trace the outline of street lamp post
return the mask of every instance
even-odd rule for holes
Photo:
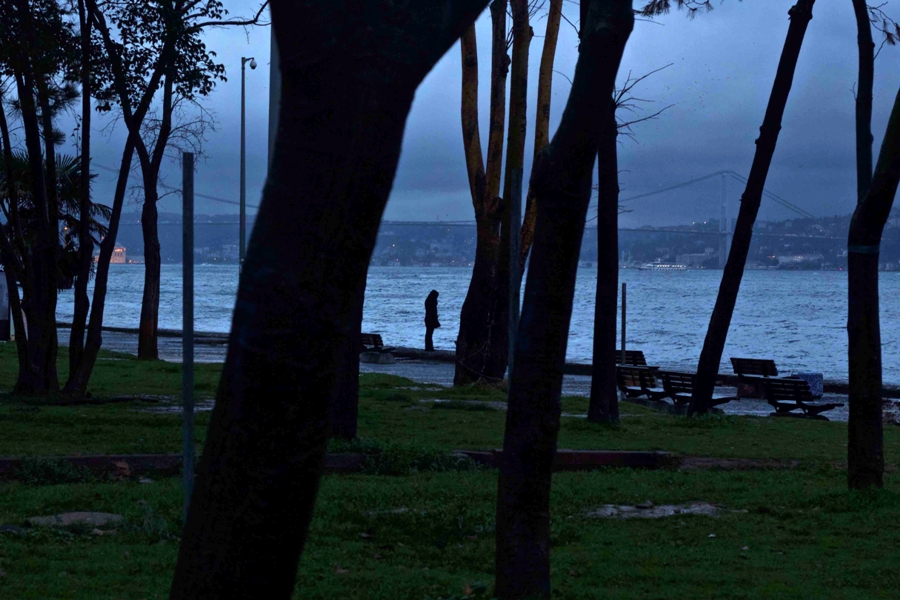
[[[241,269],[245,258],[246,222],[246,179],[245,170],[246,166],[245,151],[245,65],[249,62],[251,69],[256,69],[257,63],[253,57],[241,57],[241,105],[240,148],[240,182],[239,235],[240,239],[239,244],[239,264]]]

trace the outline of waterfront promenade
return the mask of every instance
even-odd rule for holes
[[[418,382],[452,386],[454,371],[451,351],[439,350],[432,355],[416,349],[397,348],[397,361],[393,364],[380,364],[360,363],[360,372],[374,372],[398,375]],[[218,363],[224,362],[227,349],[227,335],[220,333],[196,332],[195,337],[195,362]],[[103,331],[103,349],[137,355],[137,331],[120,328]],[[160,359],[170,362],[182,362],[182,348],[180,332],[172,330],[161,330],[158,343]],[[720,406],[725,414],[767,416],[773,411],[765,400],[743,399]],[[591,376],[566,373],[563,379],[563,395],[589,397]],[[838,408],[825,414],[830,420],[847,421],[847,395],[840,393],[826,392],[822,401],[845,403],[844,407]],[[67,327],[59,327],[58,332],[60,345],[68,345],[69,331]],[[724,394],[734,394],[734,387],[722,387],[717,390]]]

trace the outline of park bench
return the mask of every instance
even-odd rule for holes
[[[659,400],[666,396],[665,390],[659,385],[659,381],[656,375],[657,367],[645,367],[623,366],[619,365],[616,370],[617,388],[628,398],[635,398],[641,396],[645,396],[652,400]]]
[[[774,361],[769,359],[741,358],[731,357],[732,366],[735,373],[739,378],[748,376],[757,377],[778,377],[779,375],[777,368]]]
[[[769,378],[764,380],[766,400],[776,409],[775,415],[781,416],[788,415],[795,410],[801,410],[805,416],[824,418],[819,414],[845,405],[841,403],[811,403],[815,398],[812,393],[808,382],[802,379],[786,378]]]
[[[692,373],[661,371],[657,375],[662,379],[665,396],[671,398],[676,406],[680,406],[689,403],[692,397],[695,379],[696,375]],[[714,394],[712,397],[711,406],[723,404],[733,400],[738,400],[737,396],[723,396]]]
[[[643,352],[639,350],[625,350],[625,360],[623,364],[622,359],[622,351],[618,349],[615,352],[615,358],[617,365],[623,365],[642,367],[646,367],[647,363]]]
[[[731,357],[733,369],[738,378],[738,393],[739,397],[765,398],[765,392],[762,381],[767,378],[780,376],[774,360],[766,359]]]
[[[380,334],[374,334],[362,333],[360,336],[362,348],[362,352],[390,352],[393,348],[385,348]]]

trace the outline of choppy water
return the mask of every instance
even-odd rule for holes
[[[771,357],[783,371],[822,371],[827,379],[847,379],[846,272],[747,271],[744,278],[724,355],[723,370],[730,371],[729,356]],[[628,269],[620,270],[620,281],[627,283],[627,347],[644,351],[650,363],[672,368],[695,369],[722,271],[651,272]],[[424,344],[424,300],[431,288],[440,291],[439,311],[442,327],[434,333],[435,348],[453,349],[461,310],[471,274],[470,268],[434,268],[371,267],[367,288],[363,326],[365,332],[381,333],[387,345],[416,347]],[[237,282],[237,266],[200,265],[195,268],[195,330],[228,332]],[[106,326],[138,327],[143,276],[143,265],[112,265],[105,321]],[[897,344],[900,324],[900,273],[880,273],[884,375],[885,383],[900,383],[900,348]],[[568,352],[570,362],[591,361],[595,268],[579,268]],[[181,265],[163,265],[160,319],[162,328],[181,329]],[[72,292],[65,292],[60,296],[58,316],[61,321],[72,320]]]

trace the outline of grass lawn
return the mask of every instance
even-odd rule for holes
[[[560,448],[664,450],[684,455],[801,460],[798,469],[737,471],[640,471],[619,469],[555,475],[553,492],[552,555],[554,598],[896,598],[900,577],[893,551],[900,543],[900,475],[889,473],[884,491],[869,493],[846,492],[846,472],[838,466],[845,458],[846,424],[817,421],[740,417],[715,417],[689,420],[624,403],[619,427],[595,426],[577,417],[563,417]],[[395,476],[366,474],[325,477],[308,544],[300,565],[296,598],[490,598],[492,589],[495,472],[443,464],[413,471],[401,462]],[[166,598],[181,526],[180,479],[168,478],[146,483],[115,481],[0,483],[0,524],[22,525],[26,517],[81,510],[113,512],[126,516],[115,535],[96,535],[84,529],[30,529],[0,532],[0,598]],[[181,374],[178,365],[138,361],[129,356],[104,354],[90,388],[95,398],[129,395],[173,396],[162,401],[60,406],[0,394],[0,456],[23,456],[107,453],[179,452],[181,435],[178,415],[145,411],[177,400]],[[505,413],[492,408],[505,401],[504,393],[490,388],[446,389],[389,376],[367,375],[361,378],[360,443],[333,443],[333,450],[376,449],[386,455],[411,457],[458,448],[483,449],[500,447]],[[647,501],[657,504],[705,501],[728,507],[720,516],[679,515],[656,520],[591,518],[588,513],[604,504],[635,504]],[[15,347],[0,344],[0,390],[10,390],[15,376]],[[212,398],[220,365],[198,366],[198,396]],[[900,429],[885,431],[886,460],[895,465],[900,447]],[[565,398],[565,413],[586,413],[586,399]],[[209,413],[200,413],[197,438],[203,441]]]

